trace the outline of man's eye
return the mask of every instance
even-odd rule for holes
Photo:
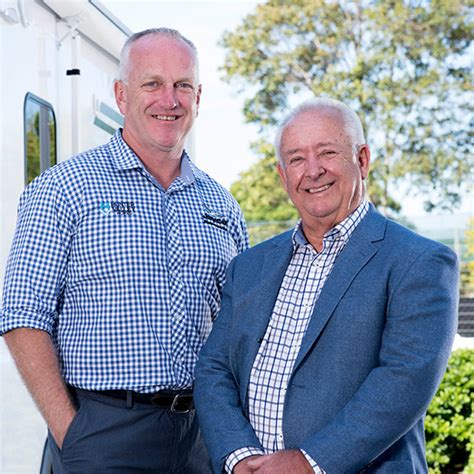
[[[304,159],[300,156],[296,156],[289,159],[289,164],[296,164]]]
[[[191,90],[193,89],[193,85],[189,83],[184,83],[184,82],[182,83],[178,83],[176,84],[176,88],[182,89],[186,89]]]
[[[145,87],[150,88],[157,87],[159,85],[158,81],[149,81],[144,84]]]

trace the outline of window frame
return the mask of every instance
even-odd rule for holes
[[[57,164],[57,121],[55,112],[52,104],[30,92],[26,92],[23,105],[23,132],[24,154],[24,180],[25,186],[28,185],[28,141],[27,136],[28,132],[27,123],[27,106],[32,103],[38,106],[40,110],[39,121],[39,134],[40,156],[40,174],[50,167]],[[49,122],[50,112],[53,120],[54,134],[54,157],[51,156],[51,146]],[[51,158],[53,158],[54,163],[51,163]]]

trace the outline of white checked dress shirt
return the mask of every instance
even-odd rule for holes
[[[366,214],[370,205],[364,200],[353,213],[324,235],[322,250],[318,253],[305,238],[301,228],[301,221],[296,227],[293,236],[294,251],[283,280],[270,321],[253,365],[250,377],[248,392],[250,422],[265,452],[252,447],[244,447],[231,453],[226,460],[226,469],[229,473],[241,459],[256,454],[266,454],[285,449],[283,430],[284,405],[287,388],[299,350],[316,302],[327,278],[332,270],[336,260],[348,241],[354,230]],[[301,450],[316,473],[324,473],[314,460],[303,450]]]

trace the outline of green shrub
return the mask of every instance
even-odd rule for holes
[[[474,474],[474,350],[461,349],[454,352],[450,358],[447,371],[437,392],[428,410],[425,426],[426,432],[427,457],[430,473],[437,474],[447,474],[463,472],[467,474]]]
[[[279,222],[275,221],[266,221],[262,222],[247,222],[250,241],[250,245],[252,246],[288,230],[295,227],[296,221],[283,221]]]

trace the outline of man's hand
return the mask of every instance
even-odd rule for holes
[[[49,428],[51,433],[60,450],[62,448],[63,442],[70,425],[71,424],[76,412],[73,408],[68,413],[62,414],[61,419],[56,419],[50,422]]]
[[[250,468],[248,465],[248,461],[249,462],[265,456],[259,455],[253,455],[245,458],[237,463],[233,469],[233,474],[249,474],[255,472],[255,470]]]
[[[268,455],[260,456],[254,456],[244,459],[245,462],[248,459],[247,465],[248,471],[241,471],[246,472],[262,474],[286,474],[290,473],[295,474],[313,474],[314,470],[300,450],[293,449],[291,450],[283,450]]]
[[[18,328],[5,333],[3,337],[15,361],[21,375],[27,387],[40,410],[59,448],[62,448],[63,440],[75,414],[76,410],[67,390],[61,375],[57,356],[49,334],[41,330],[26,328]]]

